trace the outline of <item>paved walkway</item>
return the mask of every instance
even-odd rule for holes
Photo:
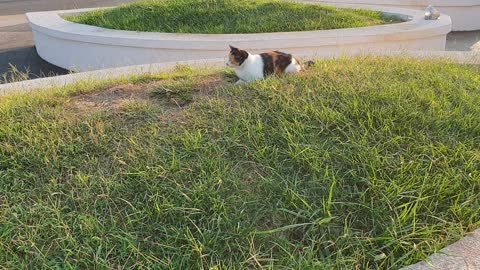
[[[33,45],[33,37],[30,28],[25,22],[25,15],[15,15],[13,16],[0,16],[0,83],[4,80],[1,75],[11,71],[13,65],[22,73],[28,73],[30,78],[44,77],[59,74],[65,74],[69,72],[48,63],[39,57]]]
[[[111,6],[120,5],[118,4],[137,1],[135,0],[0,0],[0,16],[10,15],[17,14],[23,14],[27,12],[56,10],[67,9],[85,8],[90,7]]]

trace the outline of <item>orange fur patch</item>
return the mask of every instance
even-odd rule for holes
[[[238,66],[241,64],[235,59],[235,55],[234,57],[233,53],[230,53],[229,55],[229,59],[230,63],[232,63],[234,65]]]
[[[264,64],[264,76],[272,75],[273,74],[277,75],[281,75],[285,73],[286,68],[292,63],[293,59],[292,55],[290,54],[285,53],[277,51],[271,51],[273,52],[269,52],[260,54],[263,60]]]

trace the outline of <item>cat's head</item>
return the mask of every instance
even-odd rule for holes
[[[247,59],[249,54],[244,50],[242,50],[232,46],[230,46],[230,52],[228,56],[228,60],[226,61],[226,65],[230,67],[237,67],[241,66],[246,59]]]

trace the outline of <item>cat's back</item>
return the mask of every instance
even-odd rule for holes
[[[260,55],[263,63],[263,73],[265,77],[272,74],[279,75],[286,73],[288,73],[300,71],[301,67],[299,62],[290,54],[278,51],[274,51],[270,52],[262,53]]]

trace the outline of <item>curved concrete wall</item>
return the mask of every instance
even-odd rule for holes
[[[344,4],[348,3],[353,4],[374,5],[405,8],[414,9],[425,10],[427,6],[433,4],[440,12],[450,16],[453,24],[452,29],[454,31],[465,31],[480,30],[480,0],[320,0],[317,2],[335,4]]]
[[[77,71],[85,71],[124,66],[166,62],[226,57],[229,44],[244,48],[252,52],[260,52],[276,49],[280,49],[299,56],[333,56],[345,54],[356,54],[364,52],[398,50],[445,50],[446,36],[451,30],[451,21],[449,16],[442,16],[440,20],[428,21],[423,19],[424,14],[420,11],[385,7],[374,7],[354,5],[347,6],[375,9],[409,20],[402,23],[368,27],[331,30],[278,33],[246,34],[182,34],[137,32],[113,30],[73,23],[62,19],[61,15],[85,12],[92,9],[27,13],[27,17],[33,31],[37,51],[42,58],[51,63],[66,69]]]

